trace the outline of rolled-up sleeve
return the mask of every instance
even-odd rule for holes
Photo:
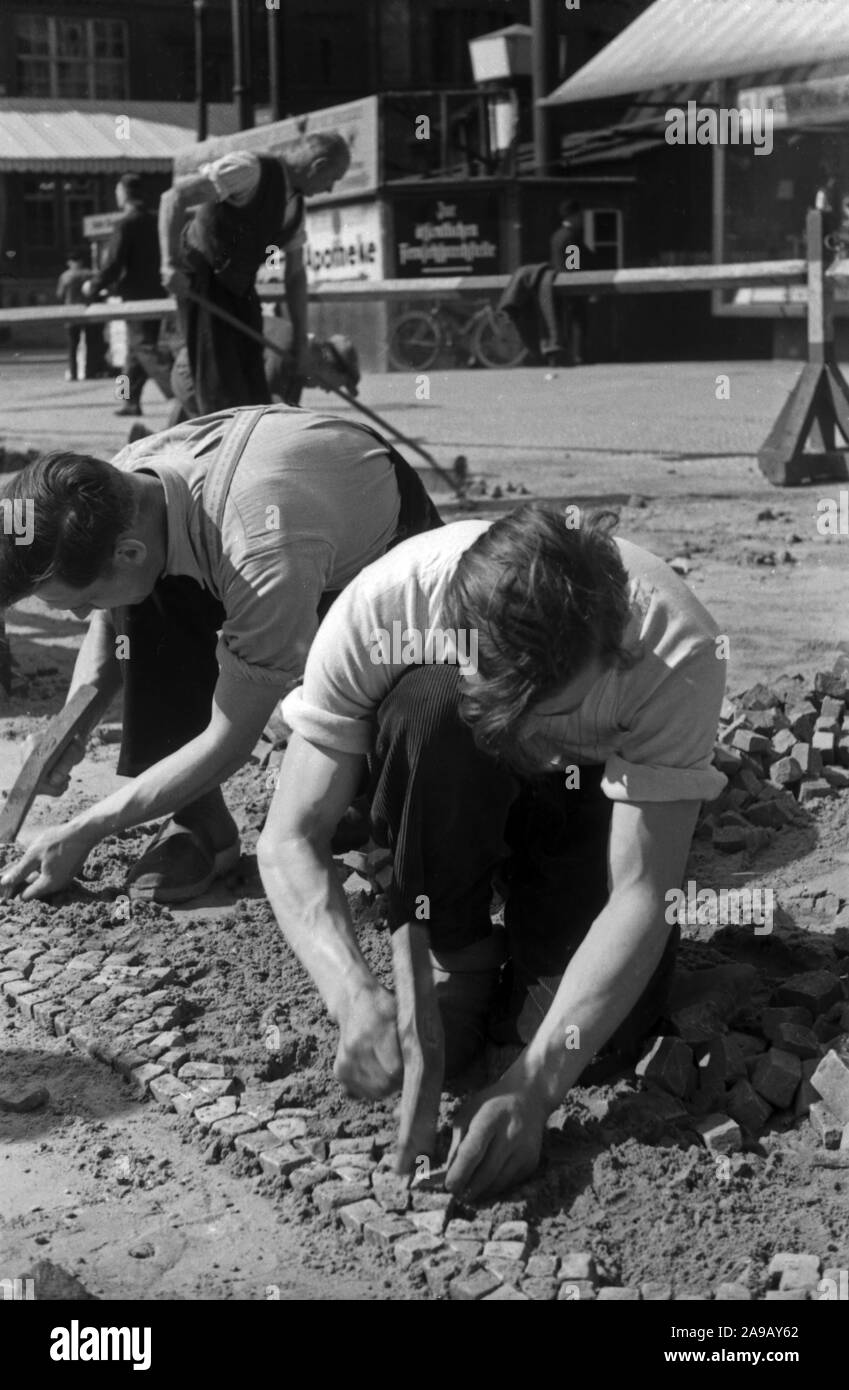
[[[680,665],[672,668],[637,716],[617,752],[608,757],[601,787],[612,800],[634,802],[695,801],[710,800],[718,796],[726,784],[726,777],[711,765],[719,715],[726,684],[726,661],[717,658],[714,644],[705,644]]]
[[[213,184],[219,201],[227,201],[244,202],[251,198],[257,190],[260,177],[260,165],[258,157],[254,154],[246,151],[234,151],[201,166],[199,173]]]

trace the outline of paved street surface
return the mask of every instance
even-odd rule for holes
[[[523,482],[537,495],[632,493],[635,489],[663,495],[750,493],[766,486],[752,458],[768,432],[801,368],[792,362],[599,365],[548,373],[542,368],[434,372],[425,377],[393,373],[364,379],[360,399],[399,429],[431,450],[439,463],[449,466],[458,453],[466,454],[472,471],[484,471],[492,483]],[[0,353],[0,441],[8,445],[84,449],[108,457],[125,442],[129,421],[116,418],[111,381],[65,383],[60,355]],[[164,426],[168,407],[150,383],[144,393],[145,422],[151,429]],[[312,389],[304,394],[304,406],[348,412],[352,409],[325,392]],[[716,400],[717,375],[730,377],[730,400]]]

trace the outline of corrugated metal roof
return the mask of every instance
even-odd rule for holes
[[[170,102],[94,102],[32,98],[0,99],[0,172],[119,173],[129,168],[137,172],[171,172],[174,155],[194,140],[196,109],[194,103]],[[230,104],[211,104],[208,109],[209,131],[215,135],[227,135],[236,129],[235,111]]]
[[[594,58],[546,98],[547,105],[617,96],[672,84],[757,73],[769,69],[849,59],[849,0],[655,0],[654,4]]]

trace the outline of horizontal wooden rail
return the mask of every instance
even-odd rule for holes
[[[778,261],[715,265],[635,268],[619,270],[560,273],[555,280],[556,290],[576,294],[676,293],[769,285],[789,285],[806,283],[807,261],[800,259]],[[483,294],[502,291],[511,277],[504,275],[485,276],[459,276],[330,283],[310,288],[309,297],[314,302],[405,300],[474,293]],[[47,305],[0,309],[0,326],[89,323],[162,317],[176,313],[174,299],[101,303],[90,305]],[[265,301],[280,301],[286,297],[282,284],[260,285],[259,295]]]

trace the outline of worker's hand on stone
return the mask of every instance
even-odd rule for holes
[[[36,795],[61,796],[68,788],[72,771],[84,757],[86,750],[86,741],[79,737],[75,737],[62,755],[42,776],[36,790]],[[21,751],[21,763],[26,762],[36,745],[36,738],[31,735],[24,741]]]
[[[47,828],[35,838],[23,856],[0,876],[0,885],[7,893],[20,891],[20,897],[24,901],[51,895],[69,884],[82,866],[97,840],[92,840],[91,833],[84,831],[71,822],[64,826]]]
[[[398,1035],[394,996],[375,981],[355,986],[338,1011],[340,1039],[333,1073],[349,1094],[361,1098],[381,1098],[399,1089],[403,1078],[403,1063]]]
[[[455,1120],[446,1184],[448,1190],[469,1200],[500,1192],[528,1178],[538,1167],[548,1112],[537,1097],[507,1084],[503,1077],[500,1082],[473,1096],[462,1106]]]
[[[185,296],[190,287],[188,278],[183,271],[175,267],[163,268],[161,279],[165,290],[177,298]]]

